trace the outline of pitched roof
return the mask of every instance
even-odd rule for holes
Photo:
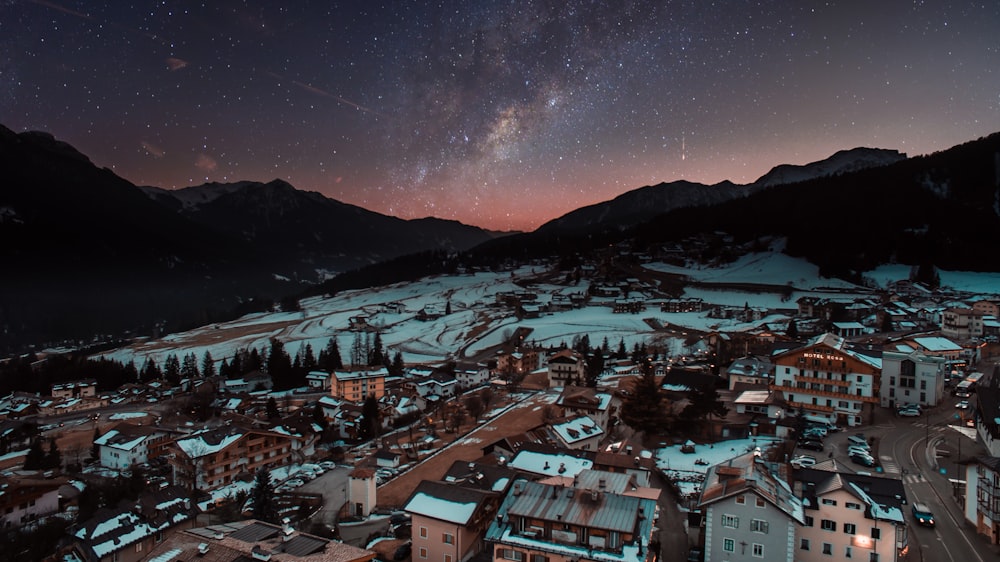
[[[404,510],[411,513],[460,525],[466,525],[471,521],[478,508],[490,497],[499,497],[496,493],[439,482],[425,480],[420,483],[408,499],[404,505]]]

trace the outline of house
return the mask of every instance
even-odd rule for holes
[[[125,502],[114,508],[105,507],[98,510],[89,520],[77,523],[68,529],[72,536],[73,548],[83,560],[107,562],[134,562],[148,558],[152,550],[171,536],[193,526],[198,509],[191,501],[189,492],[177,486],[171,486],[157,491],[144,493],[136,503]]]
[[[568,449],[591,450],[596,450],[600,441],[605,434],[604,430],[593,420],[587,416],[578,416],[565,421],[551,424],[550,426],[557,439],[559,445]]]
[[[882,355],[870,355],[851,348],[843,338],[827,332],[816,337],[803,345],[774,355],[771,359],[775,367],[774,383],[769,389],[782,392],[790,409],[802,409],[808,414],[822,417],[832,424],[853,426],[863,424],[863,414],[870,414],[880,399],[877,393],[881,377]]]
[[[61,510],[59,489],[68,482],[66,478],[46,478],[41,474],[27,476],[0,476],[0,528],[18,528],[37,519],[56,513]]]
[[[98,447],[100,464],[105,467],[116,470],[123,470],[160,456],[164,454],[166,446],[173,437],[173,433],[163,428],[152,426],[139,426],[126,423],[120,423],[94,440],[94,445]]]
[[[802,500],[791,493],[791,487],[772,472],[764,461],[752,451],[732,458],[712,467],[707,471],[698,503],[704,515],[705,527],[705,560],[713,562],[734,559],[756,559],[796,561],[794,546],[797,528],[806,522]]]
[[[534,371],[540,366],[540,357],[539,350],[519,348],[517,350],[509,352],[501,352],[497,354],[497,371],[502,374],[512,373],[521,374]],[[523,335],[514,335],[515,338],[523,338]],[[519,328],[519,334],[524,331]]]
[[[733,390],[737,384],[768,387],[772,382],[774,365],[770,361],[754,356],[746,356],[733,361],[725,372],[725,375],[728,379],[728,389]]]
[[[347,544],[298,531],[286,524],[276,525],[257,520],[247,520],[212,525],[208,527],[186,529],[176,533],[158,545],[147,554],[145,559],[161,561],[200,560],[215,562],[247,562],[251,561],[298,562],[368,562],[375,559],[375,552],[352,546]]]
[[[564,349],[549,357],[547,362],[549,386],[556,387],[582,383],[585,379],[585,362],[583,356],[577,351],[570,349]]]
[[[458,388],[458,382],[456,376],[450,373],[438,371],[431,374],[424,379],[409,383],[421,398],[427,398],[431,396],[446,397],[451,397],[455,396]]]
[[[805,514],[803,524],[796,530],[797,543],[792,551],[797,562],[817,562],[835,559],[877,560],[881,562],[900,561],[907,546],[907,524],[903,510],[907,501],[902,480],[813,468],[795,470],[793,488],[802,501]]]
[[[374,396],[377,400],[385,394],[385,379],[389,371],[385,367],[375,370],[346,372],[336,371],[332,374],[331,387],[331,396],[338,399],[357,403],[363,402],[369,396]]]
[[[983,444],[990,456],[1000,457],[1000,418],[997,414],[1000,410],[1000,378],[995,371],[983,385],[981,380],[976,389],[977,398],[975,402],[976,412],[975,418],[976,422],[976,440]]]
[[[465,487],[460,485],[424,480],[415,489],[404,505],[404,510],[411,515],[412,535],[412,560],[430,560],[440,562],[462,562],[481,552],[483,548],[483,535],[493,519],[502,496],[497,492]]]
[[[461,369],[456,371],[455,375],[459,388],[466,389],[470,389],[480,387],[488,384],[491,377],[490,369],[486,368],[475,368],[471,369]]]
[[[383,448],[377,450],[373,455],[376,460],[377,467],[396,468],[400,466],[400,461],[402,457],[402,452],[398,451],[392,451]]]
[[[942,357],[948,360],[958,360],[962,355],[963,347],[946,337],[936,336],[922,336],[920,337],[913,337],[903,341],[902,343],[926,355],[931,356]]]
[[[752,414],[770,420],[775,420],[782,417],[785,407],[785,403],[780,394],[766,389],[749,389],[741,392],[737,395],[733,402],[736,414]]]
[[[656,549],[650,548],[656,511],[656,499],[625,495],[601,488],[588,480],[591,489],[575,486],[555,485],[519,480],[513,484],[487,530],[486,539],[492,551],[492,560],[567,562],[571,561],[630,562],[654,561],[658,555]]]
[[[908,404],[917,403],[923,406],[935,406],[944,399],[944,387],[947,361],[944,357],[927,355],[916,351],[905,353],[893,351],[883,351],[880,393],[880,402],[883,407],[893,408],[898,404]]]
[[[964,340],[981,337],[983,334],[983,320],[984,314],[973,309],[956,307],[945,309],[942,316],[941,331],[945,337],[960,340]]]
[[[97,394],[97,383],[95,379],[89,379],[77,381],[60,383],[51,385],[51,397],[60,399],[67,398],[94,398]]]
[[[347,503],[350,514],[359,517],[367,517],[377,505],[377,481],[374,469],[358,467],[349,474]]]
[[[867,330],[864,325],[857,322],[832,322],[833,333],[844,338],[856,337],[865,334]]]
[[[966,521],[975,528],[977,533],[984,535],[992,545],[1000,545],[1000,456],[978,456],[964,462],[966,488],[963,514]]]
[[[601,392],[594,388],[582,386],[567,385],[554,404],[562,408],[564,416],[585,415],[591,419],[607,433],[611,419],[616,413],[618,399],[608,392]]]
[[[220,392],[230,394],[248,393],[263,390],[270,390],[274,384],[269,376],[258,371],[254,371],[244,375],[238,379],[229,379],[221,381],[221,385]]]
[[[306,381],[310,389],[314,389],[322,391],[330,390],[331,386],[331,374],[321,371],[311,371],[306,376]]]
[[[205,430],[177,439],[168,445],[168,460],[173,469],[173,481],[189,490],[210,490],[232,483],[240,473],[254,474],[259,467],[286,464],[292,461],[292,439],[288,434],[252,429],[246,429],[233,425],[210,430]]]

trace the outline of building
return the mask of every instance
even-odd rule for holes
[[[247,520],[213,525],[209,527],[187,529],[176,533],[149,552],[146,559],[161,561],[202,560],[214,562],[248,562],[252,561],[297,562],[369,562],[375,558],[375,552],[355,547],[347,544],[298,531],[286,524],[280,526],[256,520]]]
[[[976,532],[986,536],[991,544],[996,545],[1000,544],[1000,457],[994,456],[978,456],[965,463],[966,499],[963,513],[967,522],[974,526]]]
[[[362,402],[369,396],[374,396],[377,400],[385,394],[385,379],[388,373],[386,367],[371,371],[334,372],[331,381],[331,396],[343,400],[357,403]]]
[[[583,356],[574,350],[570,349],[565,349],[556,353],[549,358],[547,362],[549,386],[558,387],[583,383],[585,379],[585,362]]]
[[[793,494],[788,484],[778,478],[753,451],[711,467],[706,474],[698,504],[704,515],[705,525],[705,561],[712,562],[734,559],[756,559],[796,561],[795,545],[797,528],[806,522],[802,501]]]
[[[166,447],[172,438],[171,432],[155,426],[138,426],[122,422],[93,441],[98,448],[100,465],[115,470],[122,470],[127,469],[135,465],[144,463],[163,454]]]
[[[51,390],[51,396],[54,398],[66,399],[73,398],[92,398],[96,397],[97,391],[97,385],[96,380],[92,379],[78,381],[61,383],[52,385]]]
[[[748,356],[734,360],[725,372],[728,379],[728,388],[732,390],[739,384],[766,387],[772,383],[774,365],[769,361],[753,356]]]
[[[134,562],[147,559],[153,549],[169,537],[193,525],[199,509],[191,502],[189,492],[177,486],[172,486],[158,491],[145,493],[135,502],[125,502],[113,508],[105,507],[98,510],[90,519],[76,524],[69,529],[72,536],[73,548],[82,560],[108,562]]]
[[[307,374],[306,379],[308,386],[312,389],[323,391],[330,390],[332,377],[331,374],[321,371],[312,371]]]
[[[202,431],[176,440],[168,445],[169,453],[168,460],[173,469],[173,482],[190,490],[210,490],[229,484],[241,473],[254,474],[258,468],[283,465],[291,462],[292,450],[291,436],[286,434],[252,429],[245,429],[235,426],[228,426],[217,429]]]
[[[774,383],[770,389],[783,392],[789,409],[802,409],[808,414],[824,418],[833,424],[855,426],[863,423],[863,415],[872,413],[875,404],[880,402],[879,394],[882,360],[880,356],[867,355],[848,347],[844,339],[829,332],[816,337],[803,346],[779,353],[772,358],[775,368]]]
[[[584,479],[574,479],[575,485],[555,485],[519,480],[513,484],[487,530],[486,541],[490,544],[493,559],[520,562],[585,562],[642,562],[656,560],[658,553],[650,546],[656,513],[656,499],[619,494],[594,484],[593,479],[586,480],[591,489],[583,488]]]
[[[605,431],[609,429],[610,418],[617,412],[617,406],[613,405],[618,401],[612,394],[605,392],[599,392],[597,389],[583,386],[565,386],[556,403],[563,411],[563,415],[569,416],[578,415],[586,415]]]
[[[569,449],[588,450],[597,450],[599,444],[605,433],[598,423],[587,416],[578,416],[559,423],[552,423],[550,427],[555,435],[559,446]]]
[[[983,320],[984,314],[973,309],[956,307],[947,309],[943,313],[942,317],[941,330],[942,334],[946,337],[960,340],[964,340],[981,337],[983,334]]]
[[[963,354],[963,347],[947,338],[938,336],[923,336],[911,338],[905,341],[904,345],[908,346],[926,355],[940,357],[950,360],[959,360]],[[903,348],[899,348],[898,351],[907,351]]]
[[[375,471],[369,468],[356,468],[349,474],[348,491],[348,509],[350,514],[359,517],[367,517],[375,507],[377,503],[377,495]]]
[[[39,518],[59,512],[61,508],[59,500],[59,488],[68,482],[65,478],[45,478],[40,474],[28,477],[12,476],[0,476],[0,529],[18,528]]]
[[[483,551],[483,536],[493,517],[502,496],[498,492],[469,488],[464,486],[425,480],[420,483],[405,503],[404,510],[411,515],[412,560],[416,562],[424,560],[435,562],[462,562]]]
[[[916,351],[908,353],[884,351],[882,359],[882,372],[880,390],[880,400],[883,407],[893,408],[899,404],[919,404],[923,406],[935,406],[944,399],[944,387],[947,360],[943,357],[926,355]]]
[[[902,480],[863,475],[851,472],[840,472],[817,469],[799,469],[794,473],[794,491],[801,497],[804,508],[804,523],[798,529],[794,555],[797,562],[813,562],[854,559],[882,562],[894,562],[901,559],[907,548],[907,524],[903,510],[907,500]]]

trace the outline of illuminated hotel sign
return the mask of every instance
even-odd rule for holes
[[[826,359],[836,361],[844,361],[846,357],[833,355],[828,355],[820,353],[804,352],[803,357],[807,358]]]

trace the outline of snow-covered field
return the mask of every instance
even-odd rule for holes
[[[247,348],[267,349],[271,338],[280,339],[292,356],[308,343],[317,354],[333,336],[346,363],[356,333],[348,331],[352,317],[365,316],[369,325],[377,328],[390,355],[400,351],[406,364],[431,364],[473,357],[498,345],[520,327],[531,329],[529,340],[542,345],[572,345],[574,338],[587,335],[592,345],[598,345],[606,338],[612,347],[623,341],[628,349],[640,342],[658,346],[674,356],[692,353],[683,346],[683,338],[655,330],[646,320],[650,319],[677,329],[739,331],[754,328],[764,322],[784,322],[788,316],[780,312],[754,324],[709,317],[707,313],[665,313],[653,306],[638,314],[614,314],[610,306],[613,299],[593,299],[588,307],[518,320],[508,309],[495,305],[498,293],[525,290],[517,283],[534,279],[544,268],[527,266],[512,272],[490,272],[426,278],[420,281],[377,288],[342,292],[335,296],[303,299],[300,312],[259,313],[107,352],[103,356],[120,361],[134,360],[140,367],[147,357],[162,365],[167,356],[194,353],[200,359],[207,350],[216,361],[232,357],[237,350]],[[805,295],[845,297],[870,295],[870,289],[839,280],[819,277],[816,265],[774,251],[747,255],[718,268],[681,267],[659,263],[645,265],[649,270],[686,276],[693,281],[724,284],[746,283],[790,287],[790,295],[719,288],[687,287],[685,297],[700,298],[710,305],[763,307],[791,312],[797,299]],[[1000,294],[1000,274],[941,272],[942,284],[981,294]],[[587,292],[587,280],[578,285],[532,284],[529,289],[538,295],[538,304],[547,304],[553,296]],[[878,284],[909,278],[910,266],[884,266],[865,275]],[[442,311],[449,305],[452,313],[433,320],[419,321],[416,314],[427,305]]]

